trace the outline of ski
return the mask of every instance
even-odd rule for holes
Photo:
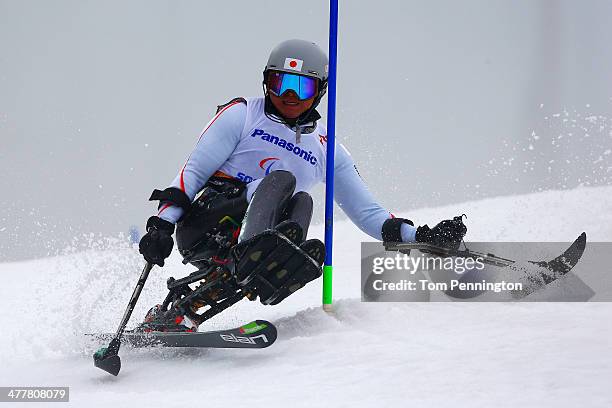
[[[214,331],[196,332],[151,332],[129,331],[124,332],[121,339],[127,344],[135,348],[152,347],[185,347],[208,348],[265,348],[273,344],[277,337],[277,330],[273,324],[264,320],[257,320],[236,328]],[[102,334],[89,334],[97,340],[108,341],[114,337],[114,333],[106,333]]]

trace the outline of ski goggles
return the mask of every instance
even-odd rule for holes
[[[290,90],[294,91],[300,100],[305,100],[313,98],[317,92],[317,79],[310,77],[283,72],[275,71],[270,71],[268,76],[267,85],[270,92],[277,96],[281,96],[286,92]]]

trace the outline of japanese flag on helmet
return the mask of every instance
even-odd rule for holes
[[[298,59],[294,58],[285,58],[284,67],[284,69],[295,70],[293,71],[301,72],[302,67],[303,63],[303,60]]]

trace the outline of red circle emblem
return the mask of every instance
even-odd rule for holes
[[[297,66],[297,62],[295,60],[291,60],[293,61],[290,61],[289,65],[291,68],[295,68]]]

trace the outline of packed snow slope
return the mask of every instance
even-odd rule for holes
[[[94,249],[60,257],[0,265],[2,280],[0,287],[2,336],[1,343],[0,386],[71,386],[71,407],[182,407],[198,405],[215,408],[235,404],[254,406],[413,407],[612,407],[611,303],[360,303],[360,241],[369,239],[346,221],[335,226],[334,314],[327,314],[320,309],[321,282],[312,283],[275,308],[244,300],[200,328],[231,327],[260,317],[276,323],[280,337],[273,346],[262,350],[223,350],[121,349],[123,369],[117,378],[93,367],[92,354],[99,345],[85,342],[83,332],[115,331],[143,264],[135,248]],[[405,215],[421,225],[466,212],[469,240],[526,241],[570,241],[585,230],[590,241],[612,241],[612,186],[494,198],[443,207],[418,210]],[[154,268],[130,324],[136,324],[148,307],[162,300],[167,276],[182,277],[194,269],[183,265],[175,252],[165,268]]]

